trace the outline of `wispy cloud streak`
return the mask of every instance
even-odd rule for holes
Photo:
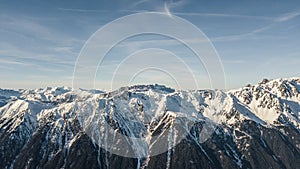
[[[276,22],[283,22],[291,20],[295,18],[296,17],[300,16],[300,10],[296,11],[294,11],[289,13],[283,14],[283,15],[276,18],[275,19]]]
[[[198,13],[192,12],[194,13],[180,12],[173,12],[173,14],[183,16],[198,16],[209,17],[213,17],[230,18],[239,18],[243,19],[243,18],[247,19],[251,19],[268,20],[274,20],[274,17],[260,16],[243,15],[235,14],[216,13]]]
[[[300,16],[300,11],[292,11],[294,12],[287,13],[280,16],[279,17],[269,18],[267,19],[273,21],[269,24],[268,25],[257,28],[249,32],[242,34],[232,35],[220,37],[213,38],[210,40],[215,41],[231,41],[240,40],[244,38],[248,38],[248,37],[256,35],[256,34],[264,32],[271,29],[278,24],[281,23],[289,21],[299,16]],[[237,15],[237,17],[243,17],[241,14],[241,16]],[[258,18],[262,19],[265,17],[259,17]],[[268,18],[264,18],[266,19]]]
[[[98,10],[87,9],[73,8],[56,8],[61,11],[73,12],[77,12],[90,13],[100,13],[111,12],[108,10],[102,10],[98,9]]]

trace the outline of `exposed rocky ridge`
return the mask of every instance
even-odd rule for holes
[[[179,91],[159,85],[142,85],[125,87],[113,92],[92,91],[82,90],[76,92],[66,87],[61,87],[31,90],[0,90],[0,168],[300,168],[300,123],[299,119],[300,107],[300,78],[291,78],[288,79],[264,80],[257,85],[249,85],[240,89],[225,92],[216,90]],[[166,152],[158,155],[149,157],[131,158],[119,156],[106,151],[90,134],[97,135],[100,130],[96,126],[101,123],[97,119],[103,119],[117,132],[127,136],[149,139],[153,146],[160,144],[159,139],[166,140],[166,146],[170,146]],[[201,134],[208,119],[215,123],[215,130],[204,140]],[[181,141],[171,128],[178,122],[188,133]],[[123,146],[137,155],[144,154],[136,149],[140,144],[130,140]],[[171,145],[178,141],[176,147]],[[174,131],[180,131],[175,126]]]

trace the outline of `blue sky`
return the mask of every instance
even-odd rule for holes
[[[80,1],[76,0],[64,1],[32,1],[0,0],[0,88],[33,88],[49,86],[71,86],[74,67],[77,57],[82,47],[92,34],[104,25],[120,17],[139,12],[167,12],[186,19],[202,30],[211,41],[218,52],[224,67],[227,81],[227,89],[237,88],[250,83],[254,84],[265,77],[269,78],[292,77],[299,76],[300,54],[300,1],[283,0],[247,1],[242,0],[210,1],[193,0],[171,1],[143,0],[139,1],[121,0],[123,1],[109,0]],[[108,89],[106,76],[111,76],[114,64],[118,62],[118,55],[123,53],[116,48],[116,52],[106,57],[103,63],[103,67],[97,75],[96,82],[100,89]],[[154,83],[165,83],[172,86],[171,82],[166,82],[165,78],[154,78],[165,76],[149,72],[137,78],[137,82]],[[142,43],[150,48],[152,40],[161,41],[166,39],[154,37],[140,37],[130,40],[131,43],[127,43],[127,48],[136,47]],[[210,88],[205,79],[206,75],[203,66],[194,64],[192,68],[199,79],[200,88]],[[182,48],[167,46],[163,49],[173,50]],[[147,59],[151,60],[150,54]],[[188,53],[185,57],[189,58]]]

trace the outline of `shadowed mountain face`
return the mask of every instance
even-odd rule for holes
[[[110,93],[93,90],[72,91],[66,87],[16,91],[10,90],[0,90],[0,168],[127,168],[231,168],[300,168],[300,79],[295,77],[290,79],[264,80],[256,86],[249,85],[240,89],[225,92],[217,90],[178,91],[159,85],[144,85],[125,87]],[[109,135],[107,128],[112,130],[114,135]],[[211,131],[207,126],[208,122],[212,124]],[[118,135],[126,137],[124,142]]]

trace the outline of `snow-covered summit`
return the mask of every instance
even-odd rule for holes
[[[249,85],[240,89],[227,92],[237,97],[237,99],[251,110],[255,114],[260,118],[265,121],[272,124],[286,124],[291,123],[299,128],[299,124],[300,115],[299,117],[300,109],[300,78],[291,78],[287,79],[281,79],[269,80],[265,79],[261,81],[258,85]]]

